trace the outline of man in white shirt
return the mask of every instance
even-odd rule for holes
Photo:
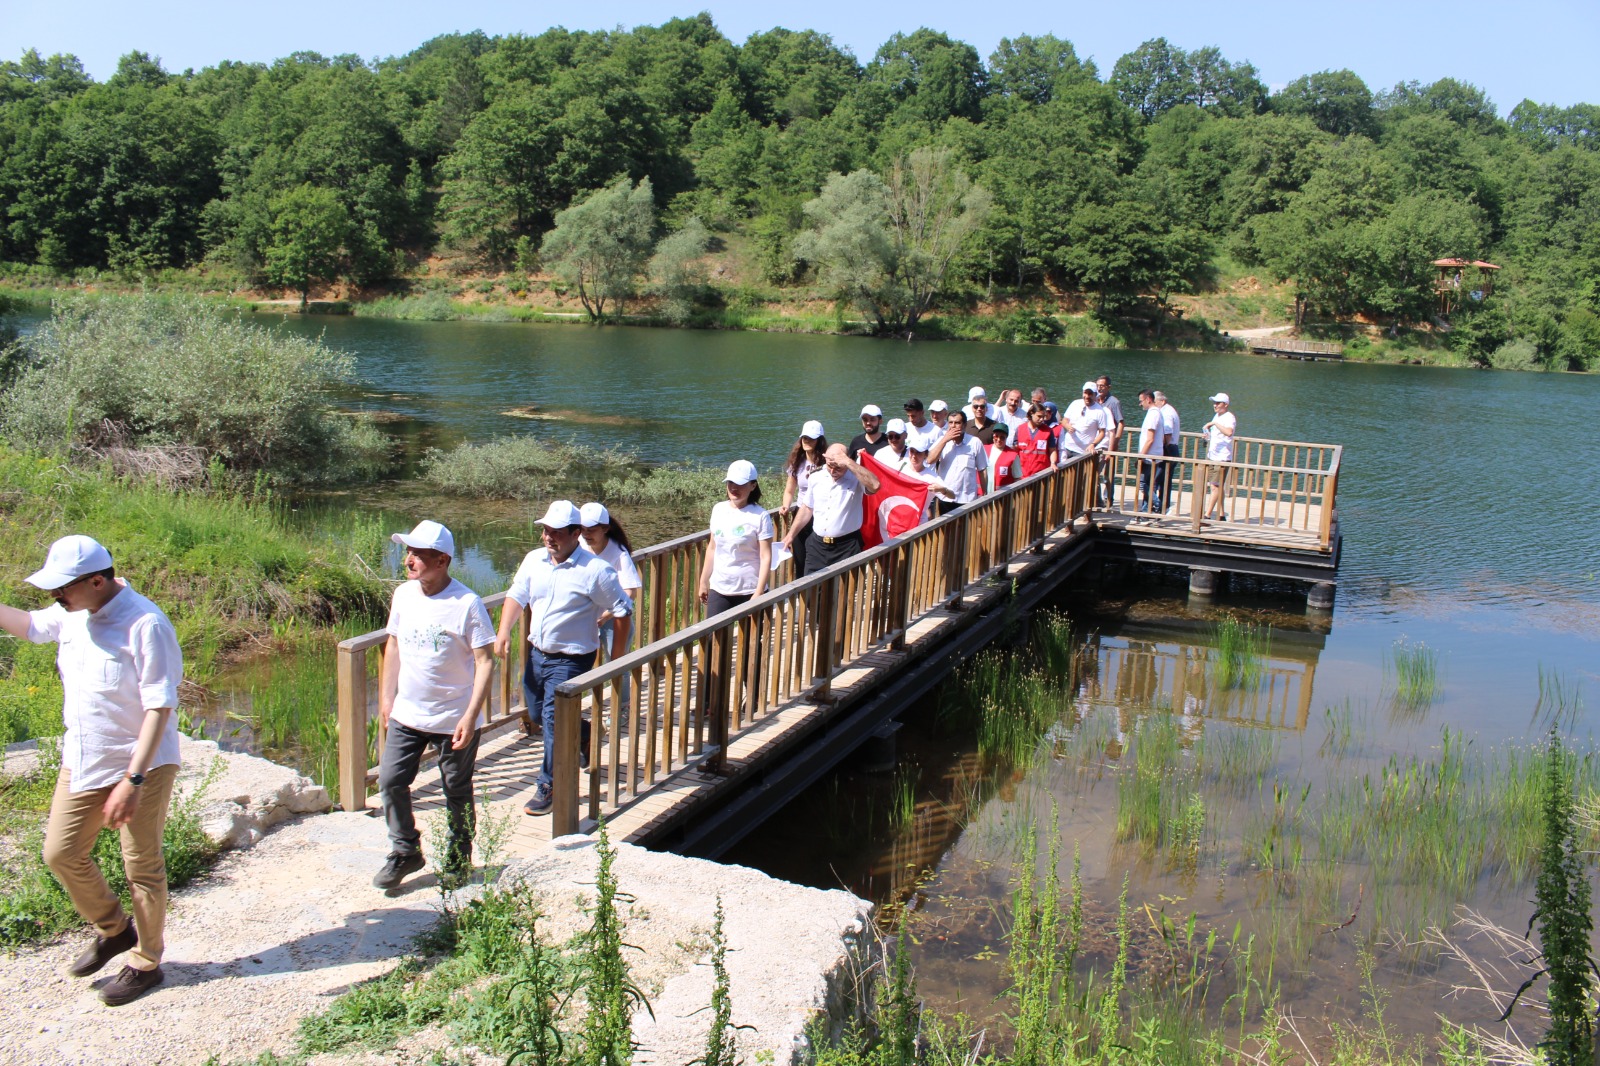
[[[1108,375],[1102,374],[1096,380],[1097,395],[1101,404],[1105,407],[1112,419],[1112,433],[1104,447],[1109,450],[1114,450],[1120,447],[1125,426],[1120,401],[1111,392],[1111,380]]]
[[[44,566],[25,580],[50,593],[55,605],[35,612],[0,605],[0,629],[33,643],[57,643],[65,698],[61,763],[45,834],[44,860],[61,884],[79,915],[96,929],[95,939],[68,969],[73,976],[90,976],[123,951],[131,952],[121,972],[99,992],[106,1005],[123,1005],[161,984],[167,887],[162,838],[180,758],[174,709],[182,676],[182,657],[173,626],[160,609],[116,576],[109,551],[90,537],[75,534],[55,541]],[[129,918],[91,855],[101,828],[120,829],[123,862],[134,914]]]
[[[940,427],[925,416],[923,401],[914,397],[903,406],[906,416],[906,433],[908,447],[916,447],[926,452],[943,431]]]
[[[1013,388],[1003,391],[1001,404],[997,419],[1006,425],[1006,439],[1010,440],[1017,428],[1028,423],[1029,417],[1028,409],[1022,402],[1022,393],[1020,389]]]
[[[1160,410],[1155,404],[1153,390],[1146,389],[1139,392],[1139,402],[1144,414],[1137,451],[1141,456],[1138,483],[1139,511],[1161,512],[1162,508],[1161,468],[1165,466],[1163,445],[1165,433]]]
[[[1109,413],[1099,402],[1095,382],[1084,382],[1080,398],[1072,402],[1062,414],[1061,459],[1063,464],[1077,457],[1102,447],[1113,427]]]
[[[425,752],[435,745],[447,811],[448,846],[441,868],[445,878],[460,881],[470,872],[475,813],[473,786],[480,715],[489,694],[493,665],[494,630],[487,611],[478,595],[448,573],[456,550],[451,532],[438,522],[424,520],[409,533],[394,533],[390,539],[406,548],[404,566],[408,579],[392,593],[379,695],[379,712],[387,731],[378,779],[391,845],[390,856],[372,883],[388,891],[425,866],[410,791]]]
[[[943,399],[936,399],[929,404],[928,409],[929,419],[936,427],[939,434],[943,434],[946,428],[949,409],[948,404]]]
[[[942,515],[980,498],[983,490],[983,476],[988,467],[986,450],[978,439],[966,432],[966,412],[950,412],[945,432],[930,451],[928,459],[939,479],[951,489],[953,500],[939,500],[935,506],[936,513]]]
[[[1213,419],[1201,427],[1207,435],[1207,460],[1212,463],[1229,464],[1234,459],[1237,419],[1230,409],[1230,396],[1222,391],[1210,397],[1214,410]],[[1213,471],[1208,483],[1208,493],[1204,514],[1208,518],[1215,516],[1227,522],[1223,501],[1231,470],[1226,464]]]
[[[885,428],[885,442],[872,452],[873,457],[893,469],[898,467],[905,459],[907,451],[908,428],[902,419],[890,419]]]
[[[625,655],[632,624],[633,606],[611,567],[580,545],[581,513],[569,500],[552,501],[540,522],[543,547],[527,553],[506,592],[494,654],[503,660],[508,653],[517,615],[524,607],[530,611],[524,682],[528,710],[540,709],[544,743],[543,761],[533,796],[523,809],[527,814],[542,815],[551,809],[557,686],[592,669],[597,653],[600,614],[609,611],[614,618],[610,656],[613,661]],[[579,736],[587,738],[590,724],[583,722]]]
[[[1175,407],[1169,403],[1165,394],[1160,390],[1155,390],[1153,396],[1162,420],[1164,438],[1162,452],[1169,459],[1182,458],[1181,433],[1181,420]],[[1163,481],[1161,498],[1167,509],[1175,508],[1177,501],[1171,497],[1171,483],[1178,464],[1170,461],[1162,464]]]
[[[825,452],[825,468],[811,477],[801,497],[801,508],[791,529],[805,527],[804,519],[809,519],[805,577],[860,552],[862,548],[863,507],[866,496],[878,491],[881,482],[874,474],[850,458],[844,445],[835,443]]]

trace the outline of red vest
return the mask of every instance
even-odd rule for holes
[[[1030,423],[1018,427],[1015,432],[1016,450],[1019,456],[1023,477],[1027,477],[1051,467],[1057,448],[1054,429],[1048,425],[1037,429]]]

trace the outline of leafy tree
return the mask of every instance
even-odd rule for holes
[[[656,292],[660,294],[664,311],[671,320],[681,324],[689,318],[694,298],[706,285],[706,271],[702,261],[710,242],[710,234],[697,217],[691,216],[679,229],[659,242],[647,268]]]
[[[576,290],[593,323],[604,322],[608,303],[619,304],[634,291],[635,280],[644,269],[655,224],[655,210],[650,179],[642,178],[636,186],[625,177],[556,214],[554,227],[544,238],[539,253],[547,268]]]
[[[1536,147],[1543,148],[1570,145],[1595,149],[1600,148],[1600,105],[1580,104],[1565,108],[1549,104],[1538,104],[1525,98],[1508,116],[1507,125]]]
[[[830,36],[814,31],[795,31],[779,28],[751,36],[739,51],[738,66],[746,91],[750,116],[759,123],[775,123],[784,128],[795,120],[816,119],[828,115],[861,78],[861,68],[850,51],[836,46]]]
[[[1110,83],[1121,100],[1148,122],[1167,110],[1189,100],[1193,92],[1193,76],[1185,50],[1173,46],[1162,36],[1141,44],[1135,51],[1119,58],[1112,71]]]
[[[957,116],[976,121],[980,116],[980,106],[985,87],[985,72],[975,48],[939,32],[922,28],[909,35],[896,33],[880,47],[866,70],[866,78],[885,86],[896,100],[912,114],[932,125]]]
[[[265,249],[265,275],[270,282],[294,289],[300,294],[302,311],[307,305],[310,287],[319,282],[337,275],[351,227],[351,221],[345,208],[333,190],[306,184],[276,195],[271,202],[270,242]]]
[[[893,164],[887,181],[866,170],[831,176],[818,197],[803,206],[809,228],[794,238],[794,254],[814,267],[824,284],[871,317],[878,333],[911,333],[933,304],[953,259],[982,224],[991,207],[990,195],[953,164],[949,151],[922,148]]]
[[[1361,78],[1347,69],[1324,71],[1294,79],[1271,97],[1272,111],[1287,115],[1302,115],[1310,118],[1323,131],[1336,136],[1360,135],[1376,136],[1377,124],[1373,108],[1373,94]]]
[[[1002,38],[988,62],[988,89],[995,96],[1013,98],[1032,104],[1044,104],[1054,97],[1058,91],[1068,85],[1097,79],[1097,70],[1092,60],[1080,60],[1071,42],[1047,34],[1039,37],[1023,35],[1015,39]]]

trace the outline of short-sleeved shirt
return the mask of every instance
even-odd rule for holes
[[[473,649],[494,644],[496,633],[480,596],[454,577],[439,593],[429,597],[416,580],[406,581],[394,590],[386,630],[398,645],[400,679],[390,718],[418,731],[439,734],[453,732],[470,703],[475,670]]]
[[[818,537],[838,537],[860,530],[863,520],[864,487],[853,472],[847,471],[836,479],[824,469],[811,478],[801,502],[813,511],[811,529]]]
[[[1113,429],[1124,424],[1123,412],[1118,398],[1113,395],[1109,395],[1101,402],[1111,416]],[[1119,442],[1113,440],[1111,447],[1115,448],[1120,446]]]
[[[625,592],[631,593],[642,587],[642,581],[630,553],[615,540],[608,538],[606,545],[596,554],[604,562],[617,572],[619,583]]]
[[[887,443],[887,437],[880,431],[879,439],[875,442],[870,441],[865,433],[857,434],[851,441],[847,449],[847,454],[852,461],[858,461],[860,452],[864,450],[870,453],[875,451]]]
[[[1140,453],[1151,456],[1163,456],[1164,431],[1163,422],[1159,408],[1152,406],[1145,410],[1139,441],[1136,446]],[[1145,448],[1144,435],[1147,431],[1152,435],[1149,447]]]
[[[921,427],[917,427],[907,420],[906,425],[906,434],[908,447],[914,447],[925,451],[931,448],[942,433],[941,429],[930,419],[926,419]]]
[[[774,527],[770,516],[759,503],[749,503],[738,509],[729,501],[721,501],[713,507],[710,520],[710,533],[713,549],[713,558],[710,586],[712,590],[727,596],[748,595],[755,591],[760,574],[760,542],[774,540]]]
[[[1068,406],[1062,417],[1062,444],[1065,449],[1075,454],[1081,454],[1090,450],[1095,444],[1097,434],[1109,435],[1114,427],[1107,409],[1099,403],[1086,404],[1080,398]],[[1101,441],[1102,446],[1106,437],[1102,436]]]
[[[112,787],[128,773],[147,710],[178,707],[178,687],[182,678],[182,657],[173,626],[161,609],[119,579],[120,591],[97,611],[68,611],[59,604],[29,612],[28,640],[35,644],[58,643],[57,663],[64,687],[63,715],[66,730],[61,749],[62,763],[69,773],[70,791],[77,793]],[[168,718],[152,762],[139,770],[180,763],[176,713]]]
[[[1212,421],[1213,425],[1208,431],[1207,458],[1214,461],[1232,461],[1234,454],[1234,438],[1231,434],[1236,433],[1237,421],[1233,413],[1229,411],[1214,417]],[[1230,432],[1225,434],[1220,427],[1226,427]]]
[[[1003,442],[1009,435],[1009,427],[1002,421],[996,420],[987,423],[981,427],[975,425],[972,421],[968,422],[966,432],[980,442],[984,447],[988,447],[998,435]]]
[[[1181,449],[1181,423],[1179,414],[1169,401],[1157,408],[1161,418],[1164,436],[1164,448],[1171,454],[1177,454]]]
[[[633,614],[633,604],[621,586],[616,571],[580,544],[562,563],[552,563],[548,550],[542,547],[527,554],[519,567],[506,594],[509,599],[530,610],[529,644],[544,653],[579,655],[595,652],[599,644],[599,613],[607,611],[618,617]]]
[[[815,464],[803,455],[798,465],[786,468],[785,473],[796,478],[797,494],[794,500],[798,501],[813,473],[821,468],[819,464]]]
[[[989,468],[985,446],[972,434],[964,434],[961,439],[947,445],[940,454],[935,469],[937,475],[952,491],[958,504],[972,503],[981,496],[980,474]]]
[[[1018,427],[1025,424],[1029,421],[1028,404],[1024,404],[1014,413],[1002,406],[999,410],[996,418],[1006,426],[1007,438],[1009,440]]]

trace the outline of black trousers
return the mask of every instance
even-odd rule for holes
[[[753,598],[753,594],[726,595],[711,588],[708,592],[706,617],[710,618],[747,603]]]
[[[803,576],[807,576],[859,553],[862,549],[862,538],[859,529],[831,539],[831,543],[814,532],[808,533],[808,545],[806,551],[806,567]]]
[[[447,864],[470,861],[473,834],[475,829],[475,808],[472,783],[479,736],[474,732],[468,746],[458,751],[451,747],[451,734],[439,734],[420,731],[391,720],[380,767],[379,789],[383,799],[387,826],[393,852],[404,856],[420,853],[420,834],[416,826],[411,795],[411,786],[417,775],[421,760],[430,745],[438,744],[440,751],[438,761],[446,803],[449,832]]]

